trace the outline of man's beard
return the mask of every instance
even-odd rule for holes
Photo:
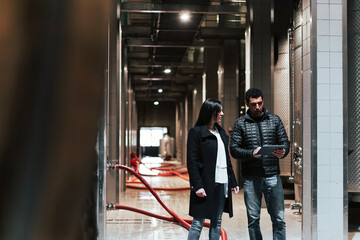
[[[257,117],[261,117],[263,112],[261,111],[263,110],[257,110],[259,111],[255,111],[251,112],[252,117],[259,118]]]

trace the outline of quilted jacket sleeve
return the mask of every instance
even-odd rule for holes
[[[241,119],[238,119],[235,123],[233,127],[231,136],[230,141],[230,151],[231,155],[235,158],[243,161],[247,161],[253,159],[253,153],[254,149],[248,149],[244,148],[244,138],[243,140],[244,134],[243,130],[241,127]]]
[[[277,132],[276,130],[277,136],[278,144],[282,144],[285,145],[285,150],[286,152],[283,158],[287,156],[289,152],[290,148],[290,142],[289,142],[287,134],[284,126],[280,118],[278,116],[277,123]]]

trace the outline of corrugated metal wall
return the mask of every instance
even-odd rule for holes
[[[303,149],[303,130],[302,126],[303,118],[303,73],[302,69],[303,61],[302,31],[302,9],[298,8],[295,12],[294,27],[293,31],[292,52],[292,59],[291,57],[292,65],[291,69],[292,73],[291,87],[292,97],[292,105],[291,107],[292,111],[292,130],[291,139],[292,153],[294,153],[296,147]],[[302,202],[302,175],[303,171],[302,164],[302,156],[298,156],[301,158],[299,160],[295,165],[293,161],[293,174],[295,178],[295,202]]]
[[[360,2],[356,0],[349,0],[348,3],[348,109],[349,109],[348,113],[349,125],[348,132],[349,152],[353,152],[349,155],[348,164],[348,191],[353,192],[360,192],[360,160],[359,162],[360,154],[360,28],[359,30],[360,22]],[[333,111],[337,111],[335,108]]]
[[[288,40],[286,35],[281,35],[278,41],[278,57],[275,63],[274,76],[274,91],[273,95],[274,97],[274,101],[273,105],[275,114],[279,115],[285,127],[287,133],[290,134],[290,94],[289,67]],[[280,170],[282,175],[290,175],[291,169],[291,153],[288,156],[280,161]]]

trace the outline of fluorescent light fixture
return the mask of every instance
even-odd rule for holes
[[[167,73],[165,74],[171,73],[171,69],[170,68],[166,68],[164,71],[164,73]]]
[[[179,14],[180,20],[183,22],[188,22],[190,19],[190,12],[188,11],[181,11]]]
[[[161,93],[163,92],[163,89],[159,88],[161,89],[158,89],[158,92]]]
[[[154,101],[154,105],[159,105],[159,101]]]

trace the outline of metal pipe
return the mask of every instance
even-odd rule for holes
[[[288,57],[289,63],[288,61],[289,76],[289,80],[290,100],[290,110],[291,112],[289,117],[291,129],[290,130],[291,139],[293,140],[294,138],[294,126],[293,122],[294,112],[294,93],[292,71],[292,47],[293,37],[293,33],[291,28],[289,28],[288,31],[287,35],[288,41]],[[290,178],[294,179],[293,170],[293,148],[290,148],[290,175],[289,180]]]

